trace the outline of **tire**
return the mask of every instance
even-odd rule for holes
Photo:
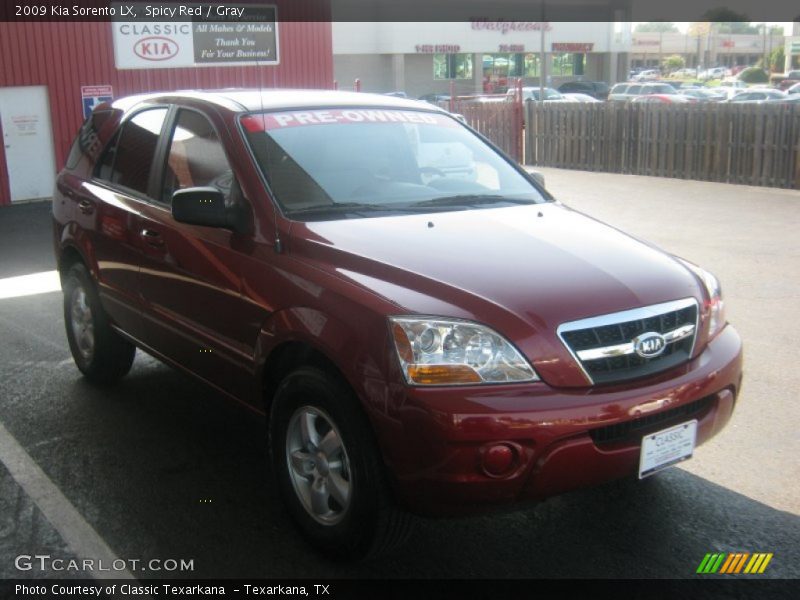
[[[278,387],[272,405],[270,418],[269,441],[272,468],[282,499],[294,521],[308,541],[318,550],[329,557],[338,560],[361,559],[386,553],[403,543],[411,532],[411,517],[394,506],[385,476],[384,467],[368,421],[352,391],[338,379],[316,368],[300,368],[286,377]]]
[[[102,306],[94,284],[85,266],[77,263],[69,269],[63,280],[64,307],[64,318],[67,338],[73,358],[77,366],[87,379],[95,383],[106,384],[114,383],[128,373],[132,366],[136,350],[135,346],[122,338],[111,328],[109,319]]]

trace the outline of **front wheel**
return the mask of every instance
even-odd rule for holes
[[[333,558],[344,559],[358,559],[384,553],[403,542],[410,531],[410,517],[393,506],[384,474],[384,468],[369,425],[353,393],[335,377],[315,368],[301,368],[287,376],[280,385],[273,401],[270,423],[270,448],[273,470],[284,502],[298,527],[314,547]]]
[[[94,382],[107,384],[115,382],[129,372],[133,363],[135,352],[135,346],[123,339],[112,329],[88,271],[82,264],[76,264],[70,268],[63,280],[64,306],[64,315],[67,339],[75,363],[86,378]]]

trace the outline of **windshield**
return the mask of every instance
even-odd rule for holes
[[[444,114],[405,110],[355,108],[280,112],[246,115],[242,117],[243,129],[253,153],[285,215],[296,220],[326,220],[448,210],[461,210],[542,202],[547,199],[529,180],[458,121]]]

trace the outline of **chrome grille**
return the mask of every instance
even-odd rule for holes
[[[692,297],[681,300],[565,323],[558,328],[558,334],[573,356],[592,383],[614,383],[651,375],[681,364],[690,358],[694,345],[698,323],[698,303]],[[663,338],[663,351],[656,356],[648,357],[637,352],[638,339],[652,332]]]

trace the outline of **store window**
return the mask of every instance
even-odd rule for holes
[[[502,93],[507,89],[509,78],[524,77],[537,77],[539,73],[539,55],[532,53],[499,53],[495,54],[484,54],[482,58],[484,91]]]
[[[473,65],[472,54],[433,54],[434,79],[472,79],[473,75]]]
[[[572,53],[555,53],[552,55],[553,59],[553,70],[552,74],[556,76],[570,76],[574,74],[574,59]]]

